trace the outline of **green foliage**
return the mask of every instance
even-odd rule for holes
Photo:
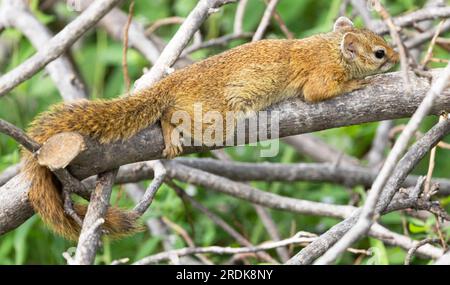
[[[122,70],[122,44],[113,40],[101,29],[94,29],[74,45],[70,54],[84,81],[92,98],[113,98],[125,92]],[[66,241],[50,232],[35,215],[17,229],[0,237],[0,264],[65,264],[61,253],[73,247],[74,243]],[[145,218],[158,218],[164,216],[185,229],[197,245],[204,246],[212,245],[237,246],[236,241],[204,215],[181,200],[170,188],[162,186]],[[61,100],[57,90],[45,71],[41,71],[17,87],[8,95],[0,99],[0,117],[24,129],[35,115]],[[250,240],[256,244],[270,239],[253,207],[248,203],[198,187],[182,185],[199,201],[226,221]],[[277,9],[289,29],[299,38],[319,32],[329,31],[339,12],[341,0],[282,0]],[[291,183],[278,183],[253,182],[252,185],[262,190],[291,197],[337,204],[347,204],[351,193],[358,193],[364,200],[364,189],[360,187],[352,189],[330,184],[301,182]],[[132,261],[163,250],[162,238],[144,232],[119,241],[105,240],[96,260],[98,264],[107,264],[116,259],[129,257]],[[362,159],[369,149],[378,123],[372,123],[318,132],[319,136],[330,144],[342,151]],[[186,17],[195,5],[197,0],[154,0],[150,1],[136,0],[134,18],[146,26],[159,19],[171,16]],[[336,223],[337,219],[297,215],[269,210],[284,239],[299,231],[324,232]],[[295,152],[290,146],[281,143],[279,155],[270,159],[260,158],[258,148],[245,146],[227,149],[228,154],[238,161],[258,162],[265,161],[292,163],[310,161]],[[1,61],[0,72],[4,73],[14,68],[36,51],[18,31],[7,29],[1,33],[1,40],[6,40],[13,45],[9,58]],[[362,259],[362,264],[403,264],[404,251],[396,247],[389,247],[372,238],[361,241],[354,247],[372,249],[373,255]],[[206,40],[232,33],[235,5],[227,5],[216,14],[211,16],[202,27],[202,34]],[[55,6],[54,10],[40,11],[38,4],[43,1],[32,0],[30,9],[55,32],[77,15],[60,2]],[[0,171],[19,161],[18,145],[10,138],[0,134]],[[434,220],[424,221],[406,217],[407,228],[412,238],[420,239],[434,234]],[[255,31],[265,6],[261,0],[249,0],[244,26],[244,31]],[[129,73],[132,80],[139,78],[144,67],[148,67],[148,63],[137,51],[129,49],[128,54]],[[394,0],[384,2],[394,15],[421,7],[425,0]],[[450,151],[438,150],[435,175],[449,178]],[[404,216],[395,213],[383,217],[382,222],[391,229],[401,233]],[[238,40],[225,47],[217,47],[196,52],[192,58],[201,59],[245,42]],[[179,25],[161,27],[155,34],[169,41]],[[266,38],[284,38],[279,27],[273,23],[268,29]],[[117,198],[120,206],[130,208],[133,203],[123,195],[119,200],[117,188],[111,200],[114,205]],[[358,256],[347,252],[338,262],[346,264],[353,264]],[[425,159],[414,171],[418,174],[425,174],[429,162]],[[176,247],[187,246],[182,238],[173,233],[175,237],[173,241]],[[437,120],[431,117],[422,126],[423,132],[431,127]],[[436,57],[448,57],[448,52],[436,47]],[[224,262],[227,257],[209,256],[213,261]],[[441,201],[448,206],[450,201],[447,197]],[[205,153],[193,156],[205,157]],[[123,9],[127,10],[129,5],[124,5]],[[435,68],[443,64],[433,64]],[[356,20],[358,26],[363,22]]]

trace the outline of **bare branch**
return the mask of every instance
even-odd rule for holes
[[[0,175],[0,186],[4,185],[5,184],[11,179],[19,173],[22,166],[22,163],[17,163],[6,168]]]
[[[140,202],[135,206],[134,211],[138,213],[139,215],[143,215],[150,206],[157,191],[163,183],[166,176],[166,170],[164,166],[161,162],[157,160],[158,161],[149,162],[153,166],[154,176],[153,180],[146,190]]]
[[[237,242],[243,246],[251,247],[254,245],[250,241],[238,232],[233,228],[225,221],[217,215],[205,207],[200,203],[196,200],[190,196],[181,188],[173,182],[168,182],[169,186],[182,198],[188,201],[196,208],[204,214],[231,236],[236,239]],[[260,258],[268,262],[275,263],[279,263],[269,255],[264,253],[262,254],[257,254]]]
[[[398,85],[400,78],[398,73],[390,73],[373,77],[373,84],[362,90],[358,91],[316,104],[308,104],[299,99],[291,99],[268,108],[270,112],[279,111],[280,117],[279,136],[281,137],[331,128],[374,121],[406,117],[413,114],[429,89],[429,84],[427,80],[420,78],[414,80],[414,93],[406,96]],[[109,144],[101,144],[85,137],[87,148],[73,161],[69,167],[70,172],[79,180],[101,172],[116,168],[122,165],[138,161],[160,159],[164,147],[160,127],[156,124],[145,129],[129,139],[122,142],[117,142]],[[24,203],[28,187],[16,188],[17,200],[9,200],[10,204],[5,204],[3,199],[4,193],[3,189],[4,185],[0,190],[0,210],[18,209],[30,206]],[[447,90],[435,100],[432,110],[433,114],[441,114],[441,111],[450,109],[450,96]],[[5,232],[20,224],[24,220],[17,220],[16,224],[10,222],[5,224],[0,219],[0,233]],[[185,153],[199,152],[213,149],[210,147],[185,147]],[[26,180],[19,185],[27,185]],[[273,135],[268,134],[268,139]]]
[[[356,159],[332,147],[326,143],[316,136],[309,134],[301,134],[303,135],[294,136],[283,138],[283,141],[292,146],[296,151],[313,159],[319,162],[329,162],[338,164],[340,166],[358,166],[360,162]]]
[[[439,243],[440,241],[440,239],[436,238],[428,238],[416,243],[407,253],[406,257],[405,258],[404,265],[410,265],[411,260],[417,250],[422,246],[426,244],[433,243]]]
[[[190,46],[185,49],[181,55],[181,57],[184,57],[192,53],[201,49],[203,49],[215,46],[221,46],[225,45],[234,40],[240,39],[244,39],[252,37],[254,35],[251,33],[243,33],[239,34],[233,34],[227,35],[220,37],[196,44]]]
[[[0,9],[0,21],[10,27],[16,28],[24,34],[38,51],[43,51],[44,48],[53,36],[49,29],[39,21],[37,19],[27,8],[27,1],[23,0],[4,0]],[[51,62],[45,67],[64,100],[67,101],[71,101],[77,99],[87,98],[87,94],[82,81],[69,60],[66,56],[62,55]]]
[[[410,39],[405,42],[405,46],[407,49],[411,49],[416,47],[426,42],[432,38],[435,35],[438,28],[437,27],[432,29],[431,29],[421,33]],[[450,30],[450,21],[446,21],[441,28],[441,33],[446,32]]]
[[[392,18],[388,12],[385,8],[381,3],[380,0],[371,0],[372,5],[377,12],[381,16],[388,27],[390,34],[396,45],[400,56],[400,65],[405,89],[407,93],[411,93],[412,89],[409,75],[408,71],[409,67],[408,55],[403,42],[398,31],[398,27],[394,23]]]
[[[236,12],[234,20],[234,34],[242,34],[243,32],[243,22],[245,14],[245,10],[248,2],[248,0],[240,0],[237,5]]]
[[[146,27],[145,33],[147,36],[152,34],[161,27],[164,26],[168,25],[181,24],[185,21],[185,18],[176,16],[172,16],[174,17],[162,18],[164,19],[159,19],[154,22],[147,28]]]
[[[136,21],[132,20],[129,28],[128,37],[129,45],[137,50],[150,62],[154,64],[158,58],[160,53],[157,44],[147,37],[145,34],[144,28]],[[126,25],[128,19],[128,15],[118,8],[114,8],[100,20],[99,25],[104,28],[111,37],[121,42],[123,41],[123,30]],[[83,10],[87,9],[94,0],[77,0]]]
[[[440,18],[450,18],[450,7],[446,7],[432,6],[433,7],[428,7],[394,18],[393,21],[394,24],[399,27],[403,27],[412,25],[414,23],[422,21],[435,19]],[[380,21],[374,25],[373,29],[376,33],[383,34],[388,33],[389,29],[387,25]]]
[[[109,11],[116,5],[122,1],[120,0],[97,0],[78,17],[73,21],[67,25],[57,34],[53,38],[47,42],[46,46],[40,50],[34,55],[8,73],[4,74],[0,79],[0,97],[3,96],[20,83],[28,79],[49,63],[57,58],[90,28],[94,25]]]
[[[274,248],[281,247],[292,244],[302,244],[311,242],[315,238],[310,236],[306,237],[303,237],[301,231],[300,233],[291,238],[279,241],[273,242],[267,242],[260,245],[259,246],[238,248],[214,246],[201,248],[191,248],[193,247],[179,249],[166,252],[159,253],[142,259],[134,263],[134,265],[141,265],[152,264],[160,262],[165,260],[169,260],[171,255],[181,256],[195,254],[203,253],[226,254],[232,254],[251,253],[269,250]]]
[[[280,0],[270,0],[270,2],[268,3],[265,11],[258,27],[254,35],[253,36],[252,41],[257,41],[262,39],[266,30],[270,23],[270,21],[274,12],[279,1]]]
[[[368,166],[372,167],[376,167],[381,166],[383,161],[385,157],[385,152],[389,143],[389,133],[394,123],[390,120],[385,121],[381,121],[379,125],[376,132],[375,137],[372,143],[372,146],[367,156]]]
[[[85,218],[84,217],[83,225],[78,242],[77,250],[75,256],[75,264],[82,265],[88,265],[93,264],[102,233],[100,226],[104,223],[104,218],[108,209],[112,189],[117,170],[113,170],[99,175],[97,185],[95,190],[92,194]]]
[[[37,151],[40,147],[40,145],[27,136],[22,130],[10,123],[1,119],[0,120],[0,132],[5,134],[11,137],[23,146],[32,153]]]
[[[423,137],[413,145],[399,162],[385,187],[383,192],[376,206],[376,214],[383,212],[388,206],[395,194],[406,177],[431,148],[441,140],[450,130],[450,119],[436,125]],[[352,215],[342,222],[336,225],[324,234],[315,242],[306,247],[289,261],[290,264],[308,264],[312,262],[319,256],[325,253],[325,251],[335,243],[357,223],[361,211],[355,211]]]

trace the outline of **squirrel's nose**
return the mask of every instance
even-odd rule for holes
[[[398,52],[394,52],[392,58],[391,56],[391,61],[394,63],[399,63],[400,59],[399,53]]]

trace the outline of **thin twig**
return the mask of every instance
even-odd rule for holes
[[[84,265],[93,264],[102,233],[103,232],[100,227],[104,222],[104,218],[107,212],[112,189],[117,171],[118,169],[104,173],[98,175],[98,182],[95,190],[92,194],[81,231],[75,256],[75,264]]]
[[[270,21],[274,12],[279,1],[280,0],[270,0],[270,1],[267,5],[262,18],[254,35],[253,36],[252,41],[257,41],[262,39],[266,30],[270,23]]]
[[[128,45],[128,40],[129,28],[131,24],[134,10],[134,0],[132,0],[129,6],[128,18],[123,30],[123,40],[122,61],[122,66],[123,72],[126,91],[127,94],[129,94],[131,85],[131,81],[129,76],[128,67],[127,55]]]
[[[140,215],[144,214],[151,204],[156,193],[164,181],[166,174],[166,170],[163,164],[159,160],[151,162],[154,173],[154,178],[146,190],[142,198],[138,204],[137,204],[133,210]]]
[[[209,48],[215,46],[223,46],[234,40],[251,38],[254,35],[251,33],[243,33],[239,34],[231,34],[220,37],[196,44],[194,44],[186,48],[183,52],[180,57],[184,57],[188,55],[201,49]]]
[[[179,196],[188,201],[196,208],[204,214],[231,236],[236,239],[237,242],[243,246],[253,246],[251,242],[233,228],[225,221],[217,215],[205,207],[200,203],[190,196],[182,189],[178,185],[171,181],[169,181],[168,184]],[[273,264],[279,263],[270,256],[270,255],[263,253],[261,254],[257,254],[260,258],[268,262],[275,263]]]
[[[148,36],[152,34],[161,27],[163,26],[177,24],[182,24],[185,20],[185,18],[176,16],[172,17],[171,17],[160,19],[159,19],[151,24],[145,31],[145,34]]]
[[[380,15],[388,26],[391,36],[395,42],[397,46],[400,57],[400,63],[402,75],[404,83],[404,87],[408,94],[412,93],[411,81],[409,77],[408,71],[409,65],[407,54],[407,52],[399,34],[398,28],[394,23],[390,15],[383,5],[381,4],[380,0],[371,0],[372,5],[374,8]]]
[[[436,41],[438,37],[441,32],[443,26],[446,20],[442,20],[438,25],[435,31],[435,33],[429,45],[425,56],[422,62],[421,63],[421,68],[424,69],[427,64],[431,59],[433,55],[433,50],[436,43]]]
[[[294,34],[289,30],[286,24],[279,13],[275,10],[273,14],[273,17],[278,24],[281,30],[287,39],[292,39],[294,38]],[[269,4],[269,0],[265,0],[266,5],[268,5]]]
[[[424,194],[427,195],[430,193],[431,187],[431,180],[432,178],[435,165],[435,161],[436,153],[437,146],[436,146],[432,148],[430,152],[429,165],[428,167],[426,179],[424,187]],[[449,119],[444,116],[440,116],[439,121],[440,122],[447,119]]]
[[[189,247],[194,248],[195,248],[195,244],[191,237],[189,235],[186,230],[185,230],[180,226],[172,221],[166,217],[162,217],[162,221],[167,225],[174,231],[180,235],[185,241]],[[196,256],[199,260],[205,264],[210,265],[215,264],[204,255],[202,254],[196,254]]]
[[[415,23],[422,21],[433,20],[439,18],[446,18],[450,17],[450,6],[443,7],[437,6],[428,7],[403,15],[393,18],[393,23],[398,27],[402,27],[409,26]],[[376,23],[376,25],[372,28],[375,32],[380,34],[384,34],[389,32],[389,27],[381,21]]]
[[[138,265],[142,265],[156,263],[164,260],[168,260],[170,255],[175,255],[180,256],[193,254],[198,253],[230,254],[252,253],[257,252],[264,251],[276,248],[282,246],[293,244],[303,244],[308,243],[315,239],[315,237],[303,237],[301,232],[293,237],[283,240],[275,242],[266,242],[257,246],[249,247],[234,248],[230,247],[223,247],[215,246],[200,248],[186,248],[174,250],[167,252],[160,253],[152,256],[147,257],[138,261],[133,264]]]
[[[40,146],[40,145],[25,134],[22,130],[10,123],[2,119],[0,119],[0,132],[5,134],[9,136],[15,140],[29,151],[33,153],[39,150]]]
[[[411,260],[417,250],[422,246],[426,244],[433,243],[438,243],[441,241],[437,238],[429,238],[425,239],[416,243],[410,250],[409,249],[405,258],[404,265],[410,265]]]
[[[237,6],[234,21],[234,34],[242,34],[243,32],[243,22],[245,14],[245,10],[248,2],[248,0],[240,0]]]

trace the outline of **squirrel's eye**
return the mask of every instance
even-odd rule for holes
[[[383,50],[379,50],[375,51],[375,57],[379,59],[382,59],[385,55],[385,51]]]

